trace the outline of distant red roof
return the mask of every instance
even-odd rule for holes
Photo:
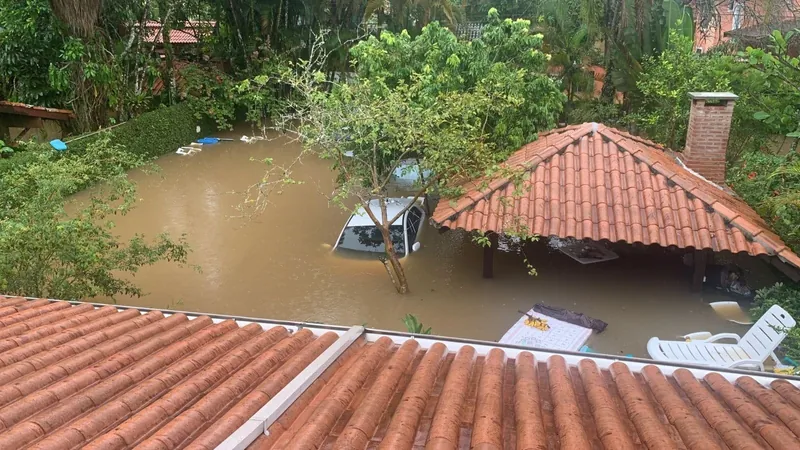
[[[32,117],[36,117],[55,120],[63,120],[65,121],[75,117],[73,112],[69,110],[30,105],[18,102],[0,101],[0,113],[19,115]]]
[[[243,318],[198,316],[168,311],[140,311],[134,308],[0,297],[0,449],[119,449],[126,448],[207,450],[232,447],[273,448],[511,449],[800,448],[800,391],[797,378],[780,378],[768,373],[701,370],[586,353],[564,354],[484,343],[324,325],[280,323]],[[258,415],[263,407],[286,402],[287,408],[273,415]],[[350,330],[359,333],[347,341]]]
[[[169,34],[170,38],[170,43],[175,44],[196,44],[201,37],[210,33],[211,29],[216,25],[216,21],[188,21],[184,23],[183,28],[177,29],[171,29]],[[163,39],[161,31],[161,24],[156,21],[149,21],[145,24],[146,32],[143,38],[145,42],[154,43],[163,43]]]
[[[666,247],[705,249],[755,255],[775,255],[799,269],[800,260],[769,227],[758,214],[743,201],[687,169],[659,145],[603,125],[587,123],[542,133],[538,140],[526,145],[508,159],[507,164],[528,171],[522,197],[514,196],[515,187],[507,179],[493,180],[483,189],[487,182],[473,181],[464,185],[465,193],[460,198],[440,201],[432,217],[433,223],[444,228],[458,228],[488,232],[520,231],[519,227],[526,227],[526,231],[545,236],[660,245]]]

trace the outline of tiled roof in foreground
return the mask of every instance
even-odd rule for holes
[[[328,448],[447,449],[732,448],[800,448],[800,391],[797,379],[783,379],[755,373],[715,372],[576,354],[562,355],[446,339],[413,338],[400,333],[366,331],[360,335],[335,327],[302,328],[297,325],[239,320],[64,302],[0,297],[0,448],[191,449],[235,448],[296,449]],[[236,440],[256,421],[254,440]],[[319,377],[303,379],[310,369],[318,369]],[[280,402],[289,408],[266,411]],[[330,366],[318,364],[333,354]],[[350,334],[355,338],[349,345],[342,343]],[[306,391],[293,389],[305,382]]]
[[[519,190],[506,178],[489,182],[473,181],[464,185],[465,193],[459,198],[440,201],[431,218],[437,226],[487,232],[525,231],[541,235],[661,246],[777,256],[800,269],[800,257],[791,251],[754,210],[741,200],[700,177],[680,164],[659,145],[603,125],[589,123],[557,129],[541,134],[538,140],[526,145],[512,155],[505,164],[524,170],[524,185]]]

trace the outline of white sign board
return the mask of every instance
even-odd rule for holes
[[[591,335],[591,329],[572,324],[538,313],[531,309],[529,315],[544,320],[550,328],[545,331],[525,324],[527,316],[523,316],[504,334],[499,343],[547,349],[559,350],[576,351],[582,347]]]

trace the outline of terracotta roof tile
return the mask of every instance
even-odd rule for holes
[[[572,366],[560,355],[538,362],[529,352],[521,352],[513,360],[497,347],[481,355],[472,346],[463,346],[455,355],[438,343],[425,350],[410,340],[398,347],[387,348],[385,342],[367,343],[349,363],[340,367],[323,388],[313,389],[313,394],[295,404],[270,430],[270,435],[258,438],[249,448],[279,449],[288,448],[486,449],[675,448],[728,448],[797,448],[792,430],[800,424],[800,391],[791,382],[777,381],[767,387],[744,375],[733,384],[717,373],[700,380],[685,368],[667,376],[655,366],[646,366],[636,374],[623,362],[612,363],[608,369],[600,369],[594,360],[585,359]],[[219,439],[192,448],[213,448]],[[401,382],[405,373],[411,373],[410,382]],[[394,405],[389,393],[400,399]],[[242,415],[233,425],[245,420]]]
[[[797,380],[777,380],[711,372],[703,378],[690,370],[614,362],[573,356],[545,355],[537,360],[532,353],[514,349],[374,336],[359,338],[308,387],[250,448],[508,449],[653,448],[798,448],[800,431],[800,391]],[[24,358],[1,369],[0,398],[0,448],[87,449],[140,448],[214,450],[338,339],[338,334],[304,328],[293,333],[283,326],[241,325],[234,321],[156,312],[120,311],[112,307],[89,310],[86,305],[67,305],[0,327],[0,333],[15,326],[12,336],[18,337],[63,322],[50,314],[86,320],[65,325],[57,332],[34,335],[25,344],[0,351],[0,355],[15,354]],[[59,336],[71,336],[70,340],[29,353],[35,343]],[[115,324],[95,329],[95,322]]]
[[[526,167],[524,190],[516,193],[508,189],[506,179],[483,183],[488,189],[479,189],[479,183],[465,184],[466,193],[459,198],[442,200],[432,215],[432,221],[439,227],[496,232],[519,231],[520,222],[525,223],[528,231],[546,236],[661,245],[667,247],[706,249],[754,255],[779,255],[789,264],[800,268],[800,258],[790,252],[782,241],[749,206],[723,189],[704,180],[687,169],[662,147],[651,142],[602,125],[585,124],[543,132],[538,140],[523,147],[509,158],[508,165]]]

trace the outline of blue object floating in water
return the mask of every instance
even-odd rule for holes
[[[197,142],[205,145],[216,144],[218,143],[220,139],[219,138],[205,137],[203,138],[197,139],[196,143]]]
[[[59,151],[63,151],[67,150],[67,144],[61,140],[59,139],[55,139],[50,141],[50,144],[55,150]]]

